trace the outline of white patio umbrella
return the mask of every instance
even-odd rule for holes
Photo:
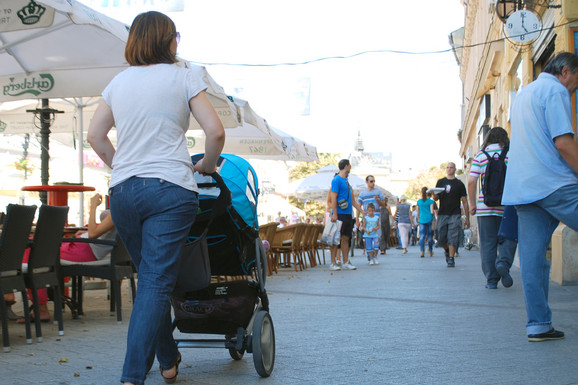
[[[226,129],[226,139],[223,152],[234,154],[248,158],[259,159],[305,161],[313,161],[318,159],[316,148],[305,142],[267,124],[266,120],[254,112],[247,101],[241,99],[233,98],[234,104],[241,110],[242,124],[234,128]],[[189,150],[192,153],[204,152],[205,136],[198,130],[189,130],[187,134]]]
[[[331,182],[336,174],[339,170],[336,165],[328,165],[317,170],[316,174],[291,182],[288,186],[286,190],[287,195],[294,196],[302,200],[315,200],[324,203],[327,201],[327,197],[331,187]],[[348,180],[354,191],[356,199],[361,191],[368,187],[364,179],[356,175],[349,173]],[[375,187],[383,192],[388,199],[392,199],[392,194],[388,191],[380,186]]]
[[[312,161],[318,159],[315,147],[274,128],[267,125],[266,121],[254,112],[246,101],[235,99],[235,105],[241,112],[243,124],[226,128],[226,143],[223,152],[230,153],[249,158],[279,160]],[[13,134],[39,133],[39,121],[25,110],[33,109],[38,106],[38,101],[23,101],[11,102],[0,104],[0,133]],[[51,105],[65,113],[56,115],[51,127],[51,139],[70,146],[77,145],[75,140],[80,122],[77,108],[65,100],[56,99],[51,101]],[[187,134],[189,150],[192,154],[204,152],[205,137],[198,124],[195,120],[191,119],[189,130]],[[92,98],[90,103],[83,111],[83,131],[86,132],[97,105],[101,98]],[[215,89],[219,86],[206,74],[210,88]],[[114,129],[109,133],[109,137],[115,145],[116,132]],[[85,148],[89,148],[88,143],[83,143]],[[223,107],[222,112],[226,112]]]
[[[34,98],[43,99],[42,106],[38,111],[41,117],[42,157],[41,184],[48,184],[49,142],[50,122],[55,116],[48,103],[48,98],[75,98],[70,100],[79,110],[80,128],[83,124],[82,110],[86,104],[82,98],[100,95],[103,89],[114,76],[128,66],[124,58],[124,49],[128,34],[128,27],[122,23],[101,14],[74,0],[2,0],[3,14],[12,16],[3,19],[0,30],[0,102]],[[218,114],[222,118],[232,118],[236,126],[240,120],[236,109],[226,98],[222,100],[229,110]],[[79,154],[79,182],[82,182],[82,154]],[[79,144],[83,142],[81,129],[77,136]]]

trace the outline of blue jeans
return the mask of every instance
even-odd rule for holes
[[[552,326],[552,314],[548,304],[548,296],[550,273],[550,263],[545,257],[553,233],[560,221],[577,232],[578,229],[578,184],[572,184],[559,189],[547,197],[533,203],[516,206],[519,219],[518,224],[518,234],[521,276],[528,320],[526,326],[527,334],[539,334],[549,331]]]
[[[428,242],[428,247],[430,252],[433,251],[433,247],[434,243],[432,231],[432,222],[428,222],[430,223],[419,223],[419,227],[420,239],[419,241],[420,245],[420,251],[423,252],[425,251],[425,239],[427,236]]]
[[[515,241],[497,236],[502,220],[502,216],[492,215],[487,216],[478,216],[477,220],[480,238],[480,250],[482,270],[486,278],[488,284],[497,284],[500,280],[500,276],[496,268],[497,264],[505,264],[509,270],[513,262],[517,244]]]
[[[109,189],[112,219],[138,271],[138,291],[131,315],[127,340],[127,348],[121,381],[144,385],[146,374],[153,365],[155,353],[162,368],[169,369],[177,362],[178,351],[172,332],[170,296],[174,289],[179,270],[181,249],[197,214],[198,200],[196,193],[161,179],[133,177]]]
[[[379,243],[379,241],[378,237],[364,237],[366,249],[366,251],[368,254],[368,260],[369,258],[369,253],[374,252],[374,256],[378,254],[377,253],[379,249],[377,247]]]

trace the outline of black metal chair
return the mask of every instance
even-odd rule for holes
[[[20,291],[22,295],[22,299],[25,321],[26,339],[27,343],[32,343],[28,297],[22,269],[22,262],[24,253],[28,245],[28,241],[32,226],[36,210],[36,206],[29,206],[10,204],[8,205],[0,239],[0,314],[2,321],[2,327],[3,347],[6,352],[10,351],[8,324],[7,304],[4,299],[4,294]]]
[[[136,285],[134,277],[135,269],[129,254],[124,245],[124,244],[118,235],[115,241],[107,240],[84,238],[67,238],[62,241],[69,242],[78,242],[110,245],[114,247],[111,252],[110,259],[101,260],[92,262],[70,262],[62,260],[60,269],[62,277],[72,277],[72,303],[76,306],[76,310],[79,315],[83,315],[83,293],[84,277],[90,277],[104,279],[110,281],[110,310],[112,314],[116,310],[117,319],[118,323],[122,323],[121,280],[126,279],[130,279],[133,303],[136,295]]]
[[[60,277],[58,272],[60,256],[60,248],[68,214],[69,208],[65,206],[54,206],[42,205],[39,209],[39,214],[28,260],[27,267],[24,268],[25,272],[24,277],[27,286],[32,292],[35,321],[36,335],[38,342],[42,342],[42,336],[38,294],[38,289],[52,288],[54,293],[52,297],[54,304],[54,318],[58,321],[59,335],[63,335],[63,321],[60,282]]]

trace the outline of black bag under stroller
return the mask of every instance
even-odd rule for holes
[[[199,190],[199,212],[190,232],[189,241],[197,243],[193,249],[209,259],[211,280],[207,287],[187,289],[187,276],[198,276],[198,271],[187,272],[187,268],[182,267],[177,288],[171,298],[174,314],[173,326],[182,333],[195,334],[224,335],[224,338],[214,338],[176,339],[179,348],[210,347],[226,347],[234,360],[241,360],[245,352],[252,353],[255,367],[260,376],[269,377],[273,369],[275,357],[275,340],[273,323],[269,311],[269,304],[265,286],[267,267],[266,255],[258,232],[257,213],[258,182],[256,173],[245,159],[229,154],[222,154],[217,165],[217,173],[206,177],[195,174]],[[193,163],[201,159],[203,154],[191,156]],[[196,261],[195,266],[203,265],[202,261]]]

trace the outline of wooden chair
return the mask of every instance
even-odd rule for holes
[[[315,229],[314,234],[312,237],[312,243],[313,257],[317,259],[317,264],[322,264],[321,259],[321,254],[319,251],[321,248],[320,238],[321,238],[324,227],[323,225],[319,224],[314,224]],[[323,252],[323,264],[325,264],[325,256]]]
[[[39,210],[39,214],[27,264],[22,268],[25,272],[24,277],[27,286],[32,292],[35,321],[36,336],[38,341],[42,341],[41,321],[40,316],[38,292],[39,289],[52,288],[54,293],[53,297],[54,305],[54,317],[58,322],[59,335],[63,335],[63,320],[61,298],[61,282],[58,271],[60,256],[60,248],[69,210],[68,206],[54,206],[42,205]]]
[[[299,265],[300,270],[304,270],[304,264],[300,250],[303,233],[305,229],[305,224],[301,223],[287,226],[281,228],[277,228],[272,248],[277,264],[280,264],[281,257],[283,257],[285,267],[291,263],[291,257],[293,257],[293,261],[296,272]]]
[[[277,222],[271,222],[266,224],[259,227],[259,234],[261,239],[269,241],[270,248],[267,253],[267,263],[268,275],[272,275],[273,272],[277,273],[277,267],[272,249],[273,244],[277,227],[279,223]]]
[[[308,255],[307,254],[308,243],[309,241],[308,239],[310,235],[311,227],[307,224],[303,224],[303,232],[302,232],[300,241],[298,245],[296,245],[296,249],[298,252],[302,261],[303,261],[303,267],[304,269],[308,268],[307,259]]]
[[[93,277],[110,281],[110,310],[112,314],[116,309],[117,322],[122,324],[122,307],[120,285],[122,279],[129,279],[131,286],[133,303],[136,295],[135,270],[131,258],[121,239],[117,236],[116,240],[107,240],[84,238],[66,238],[62,241],[71,242],[78,242],[113,245],[110,258],[92,262],[75,262],[61,261],[61,273],[62,277],[73,276],[72,285],[72,300],[77,306],[78,314],[82,314],[83,310],[82,306],[84,277]]]
[[[317,265],[315,252],[316,244],[318,236],[318,227],[313,224],[307,224],[305,233],[303,239],[303,252],[306,253],[309,259],[310,266],[313,267]]]
[[[7,305],[4,299],[4,294],[12,293],[16,291],[21,291],[25,325],[26,339],[27,343],[32,343],[30,317],[27,292],[22,269],[22,262],[25,250],[28,246],[28,241],[32,226],[36,210],[36,206],[28,206],[8,204],[0,238],[0,316],[2,324],[2,328],[3,348],[5,352],[10,352],[8,325]]]

